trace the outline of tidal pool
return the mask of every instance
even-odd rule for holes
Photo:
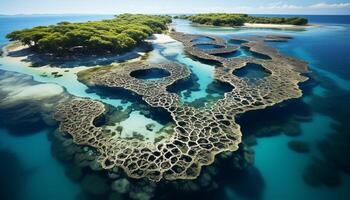
[[[243,68],[235,70],[233,73],[235,75],[242,78],[255,79],[261,79],[265,77],[269,76],[270,73],[265,70],[261,65],[253,63],[247,63]]]
[[[136,78],[138,79],[153,80],[157,80],[164,77],[170,76],[170,73],[167,71],[162,69],[154,68],[150,68],[152,69],[142,70],[138,70],[131,72],[131,76]]]

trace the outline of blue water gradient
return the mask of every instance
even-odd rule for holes
[[[277,136],[258,139],[258,143],[254,148],[256,157],[255,166],[262,176],[265,184],[261,199],[268,200],[293,200],[298,199],[302,200],[313,199],[323,200],[334,199],[349,199],[350,179],[348,175],[342,174],[342,185],[335,188],[322,187],[314,188],[306,184],[302,179],[301,174],[309,162],[312,156],[321,156],[316,146],[316,142],[323,139],[333,131],[332,124],[337,123],[337,117],[324,114],[325,108],[314,105],[312,99],[320,97],[324,97],[330,92],[343,92],[350,95],[350,16],[304,16],[309,19],[311,24],[317,24],[321,26],[307,28],[303,30],[248,29],[217,28],[193,26],[186,20],[175,20],[174,25],[178,31],[194,34],[210,34],[229,39],[234,36],[249,35],[284,34],[291,35],[293,39],[285,43],[268,43],[285,54],[307,61],[311,70],[310,77],[318,77],[315,85],[306,87],[312,92],[308,92],[299,100],[306,104],[311,111],[311,121],[301,122],[301,135],[293,138],[302,140],[310,143],[311,152],[307,155],[297,153],[289,149],[287,143],[292,139],[282,133]],[[81,189],[64,175],[63,167],[50,154],[50,143],[46,134],[50,130],[45,130],[26,137],[13,136],[4,128],[0,128],[0,148],[13,152],[26,170],[35,169],[24,179],[25,183],[24,189],[21,195],[23,199],[75,199]],[[14,30],[36,26],[53,24],[62,21],[83,21],[109,18],[113,16],[82,16],[0,16],[0,47],[8,43],[5,35]],[[197,62],[188,57],[180,51],[167,58],[187,65],[198,77],[200,91],[195,91],[189,99],[182,99],[186,101],[191,101],[206,96],[205,88],[213,81],[213,66]],[[72,94],[100,99],[96,93],[90,94],[85,93],[86,86],[80,85],[73,80],[67,80],[64,85]],[[244,200],[253,198],[242,195],[228,185],[217,193],[218,199],[235,199]],[[158,53],[175,49],[182,48],[177,43],[166,45],[155,49]],[[61,85],[62,81],[37,76],[38,80],[44,82],[55,82]],[[7,63],[1,63],[0,69],[10,70]],[[339,99],[334,103],[349,104]],[[111,105],[120,103],[112,100],[108,101]],[[69,83],[78,87],[68,87]],[[24,69],[22,73],[30,73]]]

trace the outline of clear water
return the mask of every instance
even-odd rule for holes
[[[261,79],[268,76],[269,74],[270,73],[266,72],[262,66],[258,64],[252,63],[247,63],[245,67],[237,70],[235,70],[234,75],[238,76],[239,77],[251,79]]]
[[[199,37],[193,40],[192,41],[192,42],[199,43],[213,42],[214,40],[212,38],[206,37]]]
[[[257,115],[256,121],[248,125],[242,124],[243,134],[249,134],[249,128],[256,128],[282,125],[285,119],[290,123],[289,116],[302,116],[307,112],[311,120],[306,121],[297,121],[302,135],[291,137],[285,136],[285,130],[277,131],[278,136],[258,138],[258,144],[253,147],[255,151],[255,160],[254,169],[258,171],[263,180],[263,184],[256,186],[263,192],[259,196],[252,194],[240,192],[237,187],[229,184],[215,192],[214,196],[219,199],[264,199],[268,200],[281,199],[291,200],[298,199],[318,199],[322,200],[335,199],[349,199],[350,179],[348,175],[342,174],[342,183],[339,187],[331,188],[322,186],[315,188],[308,185],[301,178],[302,172],[314,156],[321,156],[316,143],[334,132],[341,130],[334,129],[334,124],[344,124],[348,122],[350,110],[348,105],[350,97],[350,57],[348,51],[350,47],[350,16],[307,16],[311,23],[323,25],[319,27],[296,31],[291,30],[215,28],[192,26],[185,20],[175,20],[174,25],[178,31],[194,34],[210,34],[229,39],[236,35],[288,34],[295,38],[286,43],[270,43],[281,52],[309,62],[311,79],[301,86],[305,95],[300,99],[284,103],[280,107],[281,111],[274,115],[272,114],[261,116]],[[63,167],[51,155],[50,150],[51,144],[46,134],[50,130],[44,130],[28,136],[13,136],[4,126],[0,131],[0,148],[13,153],[26,172],[21,181],[24,185],[20,193],[21,199],[75,199],[80,192],[80,187],[68,179],[64,174]],[[35,81],[55,83],[62,86],[71,94],[100,100],[115,106],[122,105],[118,99],[101,98],[98,94],[86,92],[87,87],[76,80],[76,73],[80,68],[70,69],[70,72],[59,71],[59,69],[35,68],[30,68],[12,61],[0,58],[0,69],[9,70],[32,75]],[[180,43],[174,42],[155,46],[155,50],[150,55],[149,62],[159,62],[168,59],[187,65],[198,78],[199,90],[192,92],[189,98],[182,97],[183,101],[193,101],[207,96],[206,88],[213,80],[214,66],[201,63],[190,58],[184,54]],[[39,25],[47,25],[62,21],[82,21],[106,18],[113,16],[17,16],[10,17],[0,16],[0,44],[4,45],[8,42],[4,36],[11,31],[23,28],[28,28]],[[287,143],[293,139],[299,139],[310,143],[310,154],[299,154],[289,149]],[[41,76],[46,70],[57,71],[65,75],[59,78]],[[243,190],[251,191],[249,187],[257,183],[253,181],[247,183],[248,187]],[[139,121],[139,115],[132,116]]]
[[[211,44],[198,44],[196,45],[195,46],[195,47],[203,50],[209,50],[216,49],[220,48],[220,46]]]
[[[225,58],[229,58],[244,57],[254,57],[260,59],[268,60],[271,59],[269,56],[262,54],[250,51],[248,47],[240,46],[235,52],[227,53],[217,54],[215,55],[221,57]],[[239,44],[236,42],[231,42],[231,40],[229,40],[228,43],[235,44]]]

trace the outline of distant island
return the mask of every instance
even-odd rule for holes
[[[292,17],[288,18],[282,17],[264,17],[250,16],[246,14],[219,13],[204,13],[206,14],[187,15],[183,15],[175,16],[174,18],[186,19],[199,24],[218,26],[231,26],[229,27],[238,26],[242,26],[246,23],[259,24],[270,24],[293,25],[307,25],[309,21],[305,18],[299,17]]]
[[[132,49],[142,42],[148,37],[154,33],[160,33],[168,29],[167,24],[171,22],[171,17],[169,16],[134,14],[123,14],[115,17],[114,19],[98,21],[92,21],[80,23],[61,22],[55,25],[47,26],[40,26],[29,29],[25,29],[9,33],[6,37],[12,41],[19,41],[23,44],[29,46],[33,51],[59,57],[64,56],[68,56],[80,54],[85,55],[97,55],[113,53],[124,53]]]

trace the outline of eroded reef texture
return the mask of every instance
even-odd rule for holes
[[[203,166],[212,164],[216,155],[222,152],[233,152],[237,150],[240,143],[242,134],[239,126],[235,121],[235,115],[252,110],[262,109],[288,99],[301,97],[302,93],[297,84],[308,79],[300,74],[307,71],[307,63],[282,55],[276,50],[264,44],[264,40],[270,40],[271,38],[234,38],[244,41],[243,46],[256,53],[265,55],[272,59],[261,59],[254,57],[245,57],[225,58],[217,55],[237,51],[238,46],[228,45],[222,39],[210,36],[194,35],[172,32],[171,36],[184,44],[185,51],[192,56],[217,63],[215,74],[215,80],[232,85],[233,90],[225,93],[224,97],[208,107],[196,108],[183,104],[177,94],[168,92],[166,88],[178,80],[190,77],[190,71],[187,67],[174,63],[151,64],[151,65],[138,62],[122,64],[114,67],[101,68],[91,71],[84,79],[90,85],[118,88],[129,90],[141,96],[143,100],[151,106],[162,108],[170,113],[176,125],[172,137],[157,143],[152,143],[135,139],[127,139],[103,132],[103,128],[94,126],[94,120],[104,113],[106,108],[102,102],[86,99],[76,99],[60,105],[55,114],[55,119],[60,122],[60,131],[72,135],[74,143],[93,147],[100,155],[98,159],[104,169],[111,169],[115,167],[121,167],[131,178],[145,178],[152,181],[186,179],[194,179],[198,177]],[[250,62],[262,67],[269,75],[262,78],[250,78],[234,76],[234,72],[247,66]],[[153,68],[167,70],[171,75],[155,80],[146,80],[134,78],[130,75],[133,71],[153,69]],[[195,47],[200,44],[217,45],[214,50],[202,49]],[[207,37],[213,41],[195,42],[195,38]]]

